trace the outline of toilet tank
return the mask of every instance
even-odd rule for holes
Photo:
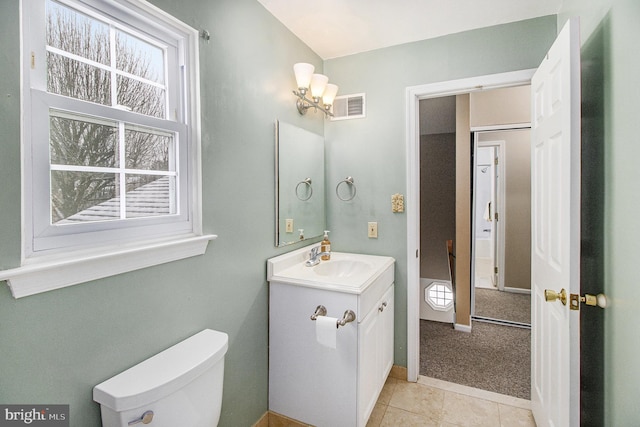
[[[101,405],[103,427],[127,427],[131,425],[143,426],[145,423],[131,424],[136,421],[141,420],[148,411],[153,411],[152,422],[145,424],[151,427],[215,427],[219,421],[222,399],[224,368],[224,357],[228,347],[228,338],[227,333],[206,329],[94,387],[93,392],[93,399]]]

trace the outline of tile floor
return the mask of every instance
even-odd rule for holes
[[[531,413],[529,401],[463,386],[421,376],[416,384],[389,377],[366,427],[411,427],[415,426],[428,427],[454,427],[458,426],[487,427],[513,427],[517,426],[530,427],[536,426]]]
[[[417,383],[410,383],[395,375],[389,377],[366,427],[458,427],[462,426],[477,427],[536,427],[530,408],[530,401],[451,383],[423,376],[420,376]],[[313,427],[274,413],[268,413],[252,427]]]

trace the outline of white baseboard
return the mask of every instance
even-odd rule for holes
[[[531,294],[531,290],[529,289],[518,288],[510,287],[504,287],[504,291],[507,292],[517,293],[524,294]]]
[[[471,333],[472,329],[473,328],[469,325],[464,325],[456,323],[454,325],[454,329],[458,331],[464,332]]]

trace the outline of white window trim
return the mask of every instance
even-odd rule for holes
[[[41,259],[14,269],[0,271],[0,280],[6,280],[14,298],[20,298],[44,292],[153,266],[186,258],[204,254],[209,240],[215,239],[217,235],[192,235],[178,238],[128,246],[69,257],[58,257],[46,261]]]
[[[30,178],[31,170],[22,169],[22,240],[21,267],[0,271],[0,280],[6,280],[15,299],[94,280],[165,263],[204,254],[209,241],[218,236],[202,233],[201,136],[199,70],[198,46],[199,32],[158,8],[142,0],[112,0],[116,7],[125,7],[140,11],[151,17],[155,25],[169,25],[174,28],[179,28],[185,37],[184,41],[190,48],[186,50],[197,54],[187,56],[189,85],[185,88],[189,93],[189,103],[186,107],[186,120],[190,124],[192,135],[192,155],[189,161],[189,182],[193,184],[191,189],[192,211],[192,230],[186,233],[161,239],[154,239],[123,245],[116,245],[49,256],[27,257],[26,250],[28,243],[24,240],[32,233],[25,227],[29,222],[25,217],[29,210],[24,207],[31,195],[25,193],[25,180]],[[28,125],[24,118],[25,97],[29,96],[29,88],[24,86],[23,82],[21,102],[23,108],[21,143],[25,148],[25,138],[29,134]],[[30,57],[22,48],[21,73],[30,63]],[[21,156],[31,155],[23,150]]]

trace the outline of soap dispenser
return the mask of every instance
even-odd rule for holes
[[[331,244],[329,240],[328,235],[329,231],[325,229],[324,233],[324,237],[321,243],[321,247],[320,249],[321,253],[327,253],[323,255],[321,255],[321,259],[325,261],[330,260]]]

